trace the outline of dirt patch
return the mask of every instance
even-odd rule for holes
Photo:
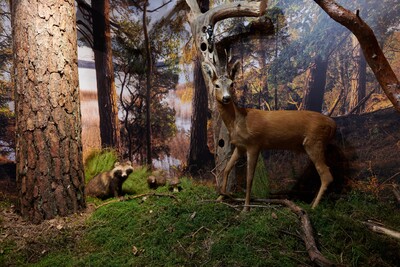
[[[85,221],[91,215],[94,210],[94,206],[89,205],[86,211],[82,213],[73,215],[66,217],[58,217],[54,219],[45,221],[40,224],[33,224],[23,219],[20,215],[16,213],[14,204],[4,208],[0,208],[0,244],[7,244],[12,244],[13,254],[16,253],[22,254],[25,259],[30,263],[36,262],[41,258],[50,252],[52,252],[70,247],[73,248],[83,235],[86,227]],[[3,245],[0,248],[0,253],[4,253]]]

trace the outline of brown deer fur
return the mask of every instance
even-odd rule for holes
[[[234,75],[237,68],[237,64],[234,65],[233,71],[230,77],[223,75],[217,76],[215,68],[211,65],[207,63],[203,63],[203,67],[205,72],[212,81],[218,108],[223,121],[229,132],[231,142],[235,147],[231,157],[227,164],[223,173],[223,181],[221,189],[221,195],[226,194],[227,179],[231,170],[240,156],[247,155],[247,167],[245,211],[249,211],[250,197],[254,172],[259,154],[262,149],[279,149],[301,151],[305,151],[313,162],[319,174],[321,181],[321,185],[319,191],[312,204],[312,209],[317,206],[324,192],[333,180],[330,170],[325,161],[325,150],[327,145],[334,135],[336,128],[336,123],[330,118],[317,112],[307,111],[264,111],[255,109],[243,108],[237,107],[233,102],[230,94],[230,90],[233,85]]]

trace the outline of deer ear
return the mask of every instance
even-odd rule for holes
[[[237,73],[240,67],[240,61],[238,60],[234,62],[231,68],[229,75],[230,75],[230,79],[233,80],[234,80]]]
[[[216,74],[213,67],[208,63],[207,62],[203,62],[202,65],[203,70],[206,75],[207,75],[209,79],[214,80],[216,75]]]

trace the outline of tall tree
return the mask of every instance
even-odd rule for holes
[[[310,110],[318,112],[322,111],[323,100],[324,92],[325,92],[326,76],[328,64],[328,60],[324,59],[320,56],[317,56],[309,70],[306,85],[305,95],[303,98],[303,103],[302,107],[306,110]]]
[[[100,123],[100,128],[101,144],[103,148],[110,147],[120,150],[120,131],[118,115],[118,109],[113,67],[112,58],[110,22],[109,16],[110,10],[110,4],[109,0],[92,0],[92,10],[93,40],[95,60],[96,75],[98,99]]]
[[[361,48],[359,45],[358,41],[354,35],[352,35],[353,61],[354,68],[353,69],[351,84],[350,98],[349,109],[351,110],[357,106],[361,100],[365,97],[366,93],[366,62]],[[362,113],[363,109],[363,105],[358,109],[358,113]]]
[[[151,133],[151,95],[153,68],[153,62],[151,52],[151,45],[148,32],[147,26],[148,22],[147,13],[148,0],[145,0],[143,8],[143,26],[144,42],[146,53],[146,96],[145,100],[146,112],[146,163],[150,169],[152,166],[152,154]]]
[[[77,212],[85,207],[84,190],[84,179],[82,157],[80,108],[78,78],[77,53],[77,34],[75,25],[75,4],[74,0],[57,1],[39,0],[35,1],[13,0],[12,5],[12,15],[15,82],[15,101],[17,121],[16,140],[17,184],[19,192],[19,208],[23,216],[36,223],[46,219],[53,218],[58,215],[63,216]]]
[[[201,68],[201,58],[196,54],[194,61],[194,95],[192,109],[193,111],[191,119],[190,142],[187,164],[189,172],[193,175],[197,175],[199,170],[203,170],[206,166],[211,169],[214,164],[212,155],[208,146],[207,130],[208,110],[208,91],[203,76]],[[209,0],[199,0],[198,2],[201,12],[206,12],[209,8]]]

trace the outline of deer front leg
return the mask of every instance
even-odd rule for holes
[[[226,190],[228,177],[232,169],[236,163],[240,156],[240,152],[239,152],[238,148],[235,147],[231,157],[226,166],[223,173],[223,182],[221,188],[221,194],[226,194]]]
[[[241,154],[238,148],[235,147],[235,148],[230,159],[229,160],[223,172],[223,180],[222,185],[220,189],[220,195],[218,199],[216,200],[220,201],[222,200],[224,195],[226,195],[226,190],[228,177],[237,160],[238,160],[241,155]]]
[[[245,203],[243,211],[246,212],[250,210],[250,206],[249,208],[250,202],[252,185],[255,169],[256,167],[259,154],[259,151],[257,150],[254,151],[248,150],[247,155],[247,165],[246,184],[246,194]]]

